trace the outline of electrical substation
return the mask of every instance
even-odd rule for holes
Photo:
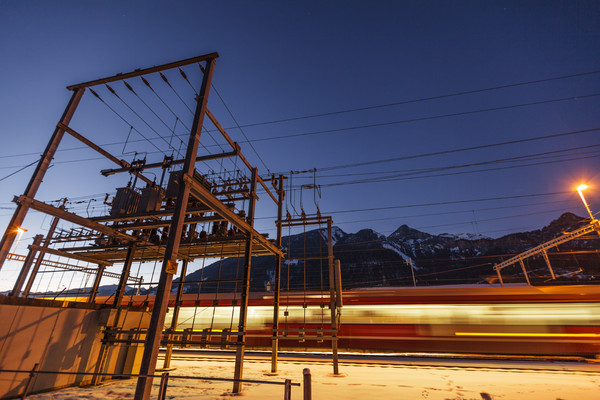
[[[30,369],[35,376],[16,373],[0,381],[0,396],[13,396],[78,384],[96,384],[115,375],[138,378],[135,399],[149,399],[161,347],[166,349],[163,368],[168,368],[174,347],[236,350],[235,364],[231,372],[232,392],[242,391],[244,355],[248,341],[248,300],[254,295],[270,310],[264,334],[272,353],[271,372],[277,373],[277,356],[282,340],[313,342],[331,349],[334,374],[338,374],[337,339],[342,304],[339,263],[333,258],[332,217],[322,216],[315,199],[315,210],[307,215],[302,204],[292,204],[286,197],[286,186],[292,175],[272,174],[251,164],[209,107],[209,94],[218,94],[212,83],[218,53],[210,54],[69,86],[71,98],[23,194],[15,197],[16,209],[1,241],[0,267],[8,261],[21,265],[11,294],[1,299],[2,321],[13,321],[2,328],[11,345],[2,349],[3,369]],[[116,182],[111,193],[76,203],[67,192],[56,203],[35,198],[67,136],[76,139],[83,147],[101,157],[102,170],[87,171],[106,181]],[[320,289],[312,292],[322,300],[318,322],[307,323],[305,302],[296,305],[305,313],[290,323],[289,303],[283,302],[290,291],[290,268],[303,269],[304,285],[295,281],[292,286],[306,297],[309,259],[320,269]],[[88,106],[83,117],[93,120],[89,131],[71,123],[78,107],[88,101],[121,123],[123,150],[118,153],[107,151],[102,134],[104,114],[91,116]],[[282,242],[282,233],[301,233],[318,226],[322,242],[318,254],[296,251],[292,259],[290,245]],[[251,293],[253,259],[265,256],[275,274],[261,293]],[[213,260],[221,260],[217,276],[185,281],[190,272],[201,271]],[[26,222],[26,215],[33,210],[47,217],[45,230],[37,234]],[[25,226],[33,236],[26,255],[11,252]],[[274,238],[256,230],[257,211],[263,211],[261,227],[267,219],[275,232]],[[224,259],[235,259],[236,271],[220,271]],[[319,189],[316,182],[303,188],[316,196]],[[193,321],[179,319],[186,308]]]

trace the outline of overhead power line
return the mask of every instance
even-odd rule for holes
[[[350,213],[372,211],[388,210],[395,209],[410,208],[434,206],[442,205],[459,204],[478,202],[513,199],[537,197],[549,196],[553,196],[571,193],[567,191],[558,192],[544,193],[497,197],[450,201],[442,202],[426,203],[403,205],[379,207],[359,209],[324,212],[324,214],[335,214]]]
[[[0,177],[0,181],[2,181],[10,177],[35,164],[39,162],[39,160],[35,160],[35,161],[25,166],[24,166],[16,171],[13,172],[1,178]]]
[[[590,94],[546,100],[502,106],[466,111],[453,113],[433,115],[429,116],[393,121],[379,123],[354,126],[316,131],[274,136],[262,138],[254,139],[251,142],[259,142],[317,135],[328,133],[333,133],[354,130],[379,127],[431,120],[488,112],[545,104],[596,97],[600,96],[599,92]]]
[[[379,177],[365,178],[357,180],[337,182],[326,184],[322,184],[321,187],[328,187],[355,184],[385,182],[404,180],[411,180],[432,177],[455,175],[487,171],[493,171],[531,166],[548,164],[586,159],[597,155],[598,151],[569,154],[556,154],[559,153],[596,147],[600,147],[600,143],[594,145],[584,146],[573,148],[508,158],[484,161],[482,162],[438,167],[421,170],[407,171],[395,174],[385,173],[382,174],[388,174]],[[429,175],[418,175],[429,173],[455,169],[510,162],[531,161],[537,159],[543,159],[549,157],[558,157],[577,156],[571,158],[513,165],[475,170],[459,171],[450,173]]]
[[[572,74],[515,83],[485,88],[471,90],[420,98],[401,101],[383,104],[354,108],[314,114],[267,121],[241,125],[243,127],[249,127],[273,124],[292,121],[321,117],[355,112],[395,106],[435,100],[485,92],[509,88],[541,83],[591,75],[599,74],[600,70],[574,74]]]
[[[591,132],[599,131],[600,128],[592,128],[588,129],[571,131],[522,139],[500,142],[482,145],[458,148],[449,150],[443,150],[435,152],[431,152],[385,159],[381,159],[356,163],[345,164],[333,166],[318,168],[319,171],[325,171],[378,164],[427,157],[469,151],[515,144],[549,139]]]

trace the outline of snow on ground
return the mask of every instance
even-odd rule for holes
[[[245,379],[281,381],[287,378],[295,382],[302,382],[302,368],[310,368],[312,376],[313,400],[334,399],[363,400],[367,399],[490,400],[588,400],[600,398],[600,369],[585,371],[562,370],[549,363],[548,370],[530,370],[516,369],[507,363],[507,368],[474,368],[427,366],[341,363],[339,368],[344,376],[333,376],[331,364],[315,363],[308,365],[306,360],[294,361],[279,361],[279,373],[275,376],[270,375],[270,361],[247,358],[245,365]],[[190,356],[183,359],[174,359],[171,365],[177,369],[172,371],[167,392],[167,399],[187,399],[210,400],[233,396],[230,382],[202,381],[176,379],[174,375],[232,378],[234,359],[203,359],[193,360]],[[133,398],[136,380],[112,380],[94,388],[69,388],[49,393],[34,395],[27,398],[34,400],[119,399]],[[249,400],[283,400],[283,386],[268,385],[252,383],[244,385],[244,391],[239,396]],[[302,387],[293,386],[291,399],[303,399]],[[155,386],[152,399],[157,397],[159,379],[155,379]]]

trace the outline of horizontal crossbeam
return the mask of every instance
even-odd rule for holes
[[[126,79],[139,76],[171,69],[216,58],[220,55],[215,52],[208,54],[190,58],[183,60],[152,67],[143,69],[137,69],[128,73],[120,73],[113,76],[68,86],[67,87],[68,90],[75,90],[80,88],[84,88]]]
[[[112,236],[132,241],[136,241],[136,238],[118,231],[107,226],[103,225],[91,220],[50,205],[45,203],[28,197],[24,195],[22,195],[15,199],[17,203],[26,205],[32,209],[57,217],[61,219],[105,234],[109,236]]]

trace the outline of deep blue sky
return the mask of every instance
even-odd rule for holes
[[[213,83],[241,125],[371,106],[600,70],[600,1],[370,1],[314,1],[292,2],[266,1],[204,1],[153,2],[143,1],[5,1],[0,2],[0,114],[2,138],[0,178],[34,161],[42,151],[70,96],[67,85],[215,51],[219,52]],[[575,151],[568,158],[588,158],[567,162],[438,177],[326,187],[330,183],[346,182],[370,176],[348,174],[437,168],[600,144],[599,131],[534,142],[360,167],[321,171],[327,167],[469,147],[585,129],[600,128],[600,96],[539,105],[253,143],[271,172],[317,168],[322,187],[321,212],[334,215],[334,223],[350,233],[367,226],[387,235],[404,223],[430,233],[479,233],[493,237],[543,226],[566,210],[585,215],[575,192],[569,194],[372,211],[338,213],[342,211],[570,191],[581,179],[592,183],[588,196],[593,209],[600,210],[600,162],[594,153],[582,155],[582,151],[599,151],[598,147]],[[252,139],[361,126],[600,93],[600,73],[573,78],[423,102],[245,128],[245,134]],[[45,200],[105,193],[118,185],[99,176],[98,170],[112,165],[92,160],[54,165],[38,196]],[[111,122],[112,129],[100,128],[100,123],[112,117],[88,92],[73,122],[90,138],[101,144],[125,140],[129,127],[116,120]],[[8,223],[12,196],[23,192],[32,171],[32,167],[0,182],[1,228]],[[213,93],[209,104],[226,127],[235,125]],[[60,152],[56,161],[80,160],[96,156],[86,151]],[[247,144],[242,144],[246,156],[265,173],[265,168]],[[28,237],[49,224],[30,218]],[[306,212],[314,212],[311,193],[304,197]],[[239,131],[229,129],[235,140],[244,141]],[[123,145],[107,147],[120,156]],[[70,138],[64,148],[77,145]],[[487,169],[509,164],[479,166]],[[163,159],[155,154],[151,161]]]

